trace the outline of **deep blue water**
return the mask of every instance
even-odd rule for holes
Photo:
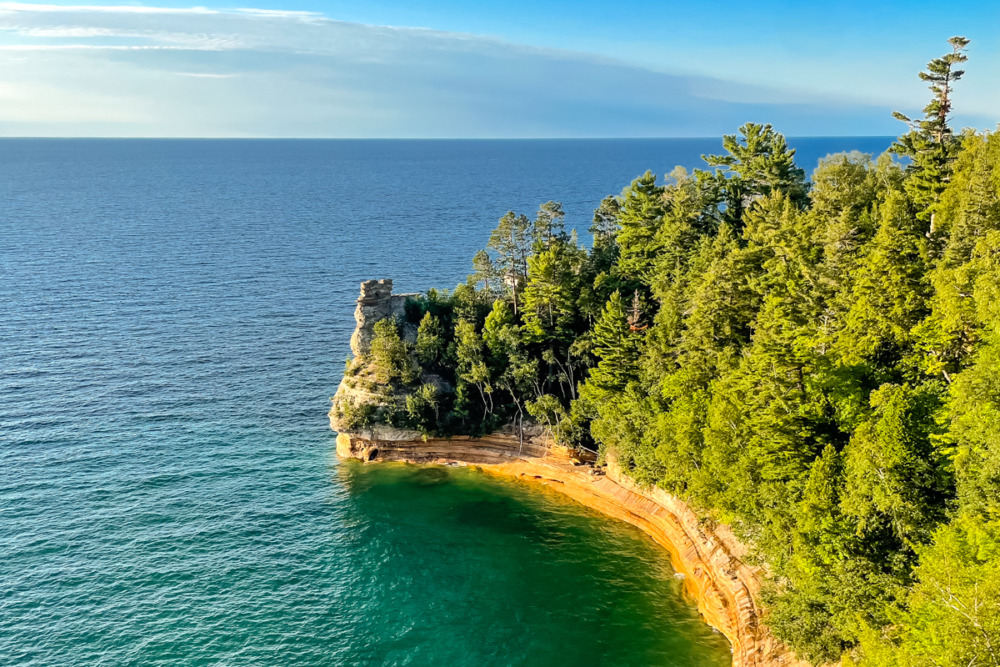
[[[594,206],[648,168],[662,174],[720,148],[716,140],[498,141],[209,141],[0,139],[0,665],[265,664],[553,664],[719,664],[720,640],[704,627],[680,596],[664,556],[636,532],[534,490],[454,471],[440,474],[337,464],[325,415],[347,355],[359,280],[391,276],[400,292],[455,285],[467,274],[470,258],[506,209],[532,213],[547,199],[562,200],[570,223],[586,230]],[[821,156],[840,150],[882,151],[889,138],[791,140],[809,171]]]

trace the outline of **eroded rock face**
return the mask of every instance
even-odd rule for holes
[[[408,299],[420,296],[416,293],[392,295],[393,281],[390,279],[363,281],[360,286],[361,290],[355,311],[356,329],[351,338],[350,343],[352,352],[355,357],[361,357],[368,354],[374,333],[375,322],[392,317],[402,326],[404,339],[413,339],[407,342],[415,342],[416,327],[405,322],[405,305]]]
[[[363,378],[345,375],[332,399],[332,405],[329,415],[331,428],[338,432],[353,429],[353,419],[351,415],[369,405],[374,410],[373,415],[377,415],[379,411],[388,409],[405,410],[405,395],[399,394],[379,392],[375,387],[366,386],[367,381]],[[413,437],[413,432],[409,432],[409,437]],[[387,425],[384,429],[392,429]],[[397,438],[387,437],[391,440]]]
[[[333,405],[329,414],[332,428],[338,431],[347,430],[357,423],[359,414],[366,414],[363,423],[372,424],[365,430],[371,438],[391,440],[419,437],[419,433],[382,424],[388,414],[405,413],[407,392],[379,385],[369,372],[366,357],[370,354],[375,324],[382,320],[391,318],[395,320],[405,341],[412,344],[416,342],[418,326],[406,320],[406,302],[421,295],[414,293],[392,295],[392,279],[362,281],[355,311],[356,327],[350,341],[353,358],[332,401]],[[421,382],[433,384],[443,392],[452,390],[445,381],[433,375],[423,375]]]

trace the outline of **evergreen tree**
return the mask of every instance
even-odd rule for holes
[[[598,207],[594,212],[592,223],[589,229],[593,239],[593,248],[588,257],[589,273],[593,276],[592,280],[607,282],[608,274],[617,261],[618,255],[617,235],[620,229],[619,218],[621,210],[621,200],[614,196],[608,196],[603,199]],[[599,300],[598,307],[602,306],[612,289]]]
[[[638,378],[639,341],[642,334],[632,331],[628,322],[628,313],[619,292],[615,291],[611,296],[601,316],[595,324],[593,331],[593,352],[599,360],[597,365],[591,372],[588,383],[592,386],[604,392],[622,391],[632,381]]]
[[[518,310],[518,296],[527,278],[527,260],[531,253],[532,239],[532,225],[526,216],[510,211],[501,217],[497,227],[491,234],[488,245],[497,255],[497,270],[504,289],[511,297],[516,313]],[[486,269],[487,267],[481,256],[480,263]]]
[[[444,335],[444,330],[439,320],[428,311],[424,315],[419,324],[415,350],[417,358],[424,366],[434,366],[442,360],[446,347],[446,341]]]
[[[433,384],[423,384],[414,392],[407,395],[406,400],[406,410],[412,425],[425,434],[431,434],[437,429],[440,422],[440,392],[437,386]]]
[[[523,295],[523,315],[526,326],[526,332],[539,342],[558,344],[567,347],[572,342],[576,313],[576,298],[579,291],[577,280],[583,261],[583,256],[579,249],[574,247],[565,239],[545,246],[528,260],[528,278]]]
[[[547,248],[558,242],[564,242],[568,241],[564,223],[565,213],[560,202],[549,201],[541,205],[532,227],[532,235],[535,248]]]
[[[455,348],[456,374],[460,383],[459,390],[462,383],[475,388],[481,400],[484,418],[490,417],[494,410],[493,388],[491,382],[491,374],[486,363],[483,341],[475,329],[475,325],[467,320],[459,320],[455,329]]]
[[[856,520],[858,532],[870,531],[884,521],[903,544],[911,546],[925,542],[930,533],[943,518],[950,480],[946,473],[945,463],[933,445],[932,438],[936,430],[935,416],[939,401],[939,392],[933,385],[914,389],[907,385],[886,385],[872,393],[871,400],[874,415],[856,430],[845,452],[847,482],[843,504],[844,511]]]
[[[845,319],[845,327],[840,343],[843,356],[849,361],[867,361],[879,369],[896,372],[902,370],[899,364],[910,352],[913,341],[912,330],[928,313],[929,288],[924,250],[926,241],[921,234],[914,214],[903,194],[893,191],[879,210],[879,229],[868,248],[863,263],[858,267],[850,295],[851,305]],[[893,377],[878,371],[879,377]]]
[[[664,189],[657,185],[655,175],[647,171],[624,190],[620,198],[620,208],[617,215],[617,221],[620,226],[616,239],[619,253],[618,268],[625,277],[638,280],[645,278],[652,266],[659,249],[654,241],[664,214],[662,195]]]
[[[496,295],[501,293],[502,281],[501,273],[497,268],[486,250],[480,250],[473,256],[473,279],[476,284],[482,283],[487,293],[491,295]]]
[[[593,237],[595,249],[615,245],[616,237],[620,227],[619,218],[621,211],[621,201],[618,197],[608,196],[603,199],[594,213],[591,226],[589,230]]]
[[[770,124],[747,123],[739,128],[739,135],[724,135],[723,147],[728,153],[724,155],[707,155],[702,158],[711,167],[717,168],[714,172],[697,172],[702,182],[716,192],[715,200],[723,204],[722,220],[736,226],[742,220],[744,211],[758,198],[775,193],[782,193],[797,206],[804,206],[807,201],[808,184],[805,178],[805,172],[796,166],[794,160],[795,150],[789,148],[783,135],[775,131]]]
[[[844,482],[844,468],[841,455],[832,443],[826,445],[821,455],[813,461],[805,487],[796,508],[796,554],[799,567],[807,567],[814,575],[820,568],[832,566],[842,555],[843,545],[850,527],[840,511],[840,506]]]
[[[932,100],[924,109],[924,119],[916,121],[899,112],[894,112],[892,116],[910,125],[910,131],[899,138],[891,150],[910,159],[909,176],[906,183],[907,191],[917,205],[920,219],[930,221],[929,234],[935,233],[934,207],[950,180],[952,164],[959,148],[949,124],[952,102],[951,97],[953,85],[964,76],[964,71],[954,67],[968,59],[964,52],[969,43],[968,39],[956,36],[949,40],[953,52],[928,62],[927,70],[919,74],[921,79],[928,82],[933,95]]]
[[[903,170],[887,154],[874,161],[870,156],[855,153],[831,156],[821,161],[813,176],[813,186],[810,191],[811,208],[807,213],[813,220],[810,226],[814,231],[813,245],[822,251],[816,279],[818,295],[823,299],[825,308],[823,325],[828,343],[842,324],[843,317],[851,305],[850,288],[864,257],[864,251],[879,227],[878,210],[890,193],[902,190]]]
[[[918,580],[911,590],[903,620],[902,645],[889,664],[926,667],[967,667],[971,665],[1000,666],[1000,532],[996,523],[981,523],[969,518],[963,518],[937,532],[933,546],[922,551],[920,563],[914,572]]]
[[[684,334],[679,346],[684,365],[697,369],[707,378],[712,376],[718,368],[722,367],[750,341],[753,321],[760,306],[761,298],[754,285],[762,270],[760,252],[740,247],[740,238],[731,226],[724,224],[710,244],[701,247],[701,256],[696,260],[702,269],[692,278],[690,304],[687,310]]]
[[[981,336],[981,326],[976,313],[976,300],[972,297],[977,279],[983,268],[980,256],[974,259],[976,246],[992,232],[1000,229],[1000,134],[987,137],[968,137],[964,149],[957,159],[951,183],[943,193],[937,211],[941,237],[949,239],[930,277],[933,287],[932,312],[914,332],[919,349],[923,353],[922,368],[928,376],[943,378],[949,382],[968,360]]]
[[[497,300],[494,305],[494,309],[486,319],[483,331],[483,339],[490,356],[491,375],[497,387],[508,394],[516,412],[515,418],[520,434],[525,416],[526,404],[530,397],[541,394],[538,377],[539,373],[539,361],[528,353],[522,333],[522,328],[518,325],[510,308],[503,300]]]
[[[411,361],[405,343],[400,336],[396,322],[392,318],[376,321],[373,330],[373,336],[370,346],[370,365],[376,382],[381,385],[388,386],[395,383],[407,385],[415,381],[417,374]]]

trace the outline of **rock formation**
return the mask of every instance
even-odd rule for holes
[[[392,317],[403,327],[403,336],[412,342],[416,339],[416,326],[406,322],[405,307],[407,300],[420,296],[415,293],[392,295],[393,282],[391,279],[365,281],[361,283],[361,290],[355,313],[357,327],[350,340],[350,344],[353,355],[357,358],[367,355],[370,351],[370,346],[374,333],[375,322]]]
[[[412,344],[416,342],[418,326],[406,318],[406,302],[421,296],[416,293],[392,294],[393,281],[389,279],[362,281],[355,311],[356,327],[350,339],[351,350],[354,355],[332,401],[333,405],[329,414],[332,428],[338,431],[353,428],[359,414],[365,411],[370,425],[363,429],[355,429],[369,437],[390,441],[419,438],[421,434],[412,430],[397,428],[383,423],[389,414],[406,412],[406,393],[378,385],[367,370],[366,358],[370,353],[375,324],[382,320],[391,318],[395,320],[405,341]],[[422,374],[421,384],[434,384],[443,392],[451,390],[450,386],[438,376],[431,374]]]

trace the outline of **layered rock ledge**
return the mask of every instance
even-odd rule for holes
[[[684,576],[685,586],[708,623],[726,636],[732,645],[733,667],[803,667],[809,664],[798,660],[762,625],[759,603],[760,571],[743,562],[744,549],[724,526],[709,527],[681,500],[661,490],[641,489],[626,479],[612,463],[604,471],[573,459],[569,451],[549,446],[540,435],[503,432],[479,438],[424,439],[414,432],[383,428],[355,434],[340,432],[337,438],[337,454],[344,458],[356,458],[367,462],[398,461],[419,464],[474,465],[487,472],[542,484],[608,516],[628,522],[646,532],[669,552],[675,570]]]

